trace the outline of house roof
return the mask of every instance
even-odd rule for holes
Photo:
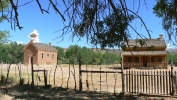
[[[51,45],[50,44],[38,43],[33,43],[34,46],[38,49],[47,51],[51,51],[58,52],[58,50]]]
[[[131,51],[133,52],[129,51],[125,51],[121,54],[124,55],[166,55],[167,54],[166,51]]]
[[[146,42],[145,46],[149,46],[162,47],[166,47],[166,43],[165,43],[164,39],[157,38],[155,39],[141,39],[144,40]],[[136,41],[138,40],[136,39],[131,39],[133,40],[129,40],[128,44],[131,48],[133,46],[137,46],[141,47],[140,43]],[[128,45],[126,44],[128,43],[124,42],[125,45]]]

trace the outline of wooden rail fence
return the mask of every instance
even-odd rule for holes
[[[150,94],[165,95],[170,96],[168,95],[173,95],[177,94],[174,92],[177,91],[177,73],[175,70],[174,72],[172,71],[167,70],[161,71],[163,70],[157,71],[132,71],[128,70],[123,74],[124,76],[124,84],[125,84],[124,88],[125,90],[123,91],[136,94],[142,94],[140,93],[146,94]]]

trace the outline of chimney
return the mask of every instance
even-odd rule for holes
[[[163,34],[160,34],[159,36],[160,40],[165,40],[163,38]]]
[[[51,42],[49,42],[49,45],[51,45]]]

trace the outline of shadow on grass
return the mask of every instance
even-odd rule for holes
[[[110,93],[91,92],[80,92],[77,90],[68,89],[59,87],[48,87],[48,88],[41,86],[36,87],[35,85],[33,89],[32,90],[30,85],[26,85],[26,84],[19,88],[19,85],[16,85],[8,88],[8,95],[12,96],[14,100],[18,99],[33,100],[89,100],[108,100],[141,100],[142,97],[133,95],[126,96],[122,96],[118,94],[115,95]],[[0,91],[2,91],[6,88],[0,88]],[[143,100],[150,100],[148,99],[147,99],[143,97]],[[162,99],[158,99],[159,100],[164,100]],[[153,100],[157,100],[157,99],[153,99]]]

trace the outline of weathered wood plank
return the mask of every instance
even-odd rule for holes
[[[132,83],[131,81],[132,84],[132,88],[131,86],[132,90],[132,93],[134,93],[134,87],[133,89],[134,85],[133,82],[134,84],[134,75],[130,75],[132,76]],[[131,72],[133,74],[134,74],[132,70]]]
[[[156,74],[154,70],[154,93],[158,93],[156,91]]]
[[[144,71],[142,72],[143,84],[142,82],[143,86],[143,94],[144,92],[144,84],[145,86],[144,81]]]
[[[158,70],[157,73],[157,93],[160,93],[159,88],[160,90],[160,84],[159,79],[160,75]]]
[[[126,92],[128,92],[128,82],[129,84],[128,77],[128,71],[126,71]]]
[[[130,69],[129,71],[129,92],[131,92],[131,80],[130,75],[131,77],[130,73]]]
[[[137,91],[137,84],[136,80],[137,82],[136,77],[137,75],[135,70],[134,73],[135,74],[134,77],[134,92],[137,93],[136,89]]]
[[[153,84],[153,75],[152,77],[153,72],[151,70],[151,93],[155,92],[153,90],[154,87]]]
[[[150,81],[151,83],[150,76],[150,71],[148,71],[148,81],[149,79],[148,83],[149,89],[148,87],[149,91],[150,94],[151,90],[150,92],[151,86]]]
[[[147,87],[148,89],[147,82],[148,84],[147,72],[145,70],[145,73],[146,77],[145,75],[146,79],[145,77],[146,83],[146,93],[148,93],[147,90],[148,90]]]
[[[142,93],[142,72],[140,70],[140,93]]]
[[[139,75],[140,77],[138,70],[137,73],[137,93],[139,93],[139,84],[140,86],[139,81]]]
[[[166,92],[167,96],[169,93],[168,89],[169,91],[168,79],[169,79],[168,76],[167,76],[166,77]],[[166,75],[169,75],[168,74],[168,71],[166,71]]]
[[[162,87],[163,83],[162,85],[162,71],[160,71],[160,93],[164,93],[161,91],[163,90]]]
[[[168,72],[170,76],[169,77],[169,87],[170,91],[169,91],[171,96],[172,92],[172,87],[171,76],[171,72],[170,71]]]
[[[162,75],[163,79],[163,92],[165,95],[165,77],[163,76]],[[163,74],[164,76],[164,72],[163,70]]]
[[[87,70],[81,70],[82,73],[123,73],[119,71],[99,71]]]

